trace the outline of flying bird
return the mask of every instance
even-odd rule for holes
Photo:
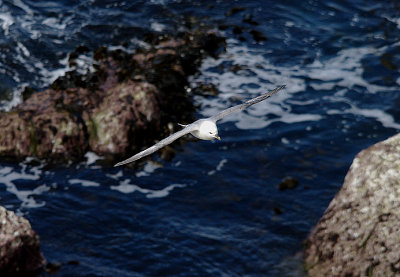
[[[190,124],[186,125],[178,124],[185,128],[163,139],[154,145],[140,152],[129,158],[114,165],[114,167],[120,166],[137,160],[142,158],[153,153],[171,143],[177,139],[189,133],[198,138],[204,140],[211,140],[216,139],[220,140],[217,127],[216,122],[220,120],[224,117],[232,113],[249,107],[270,97],[281,90],[286,86],[283,85],[273,90],[247,101],[241,104],[234,106],[224,110],[217,114],[208,118],[200,119]]]

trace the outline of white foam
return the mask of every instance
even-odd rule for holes
[[[167,27],[163,24],[156,22],[152,22],[151,25],[151,29],[152,29],[157,32],[161,32],[165,30],[166,28]]]
[[[67,58],[61,62],[66,65],[66,69],[62,69],[61,73],[63,74],[67,71],[75,70],[80,74],[84,75],[84,74],[96,72],[94,66],[95,62],[92,56],[92,55],[81,54],[73,61],[75,61],[75,65],[71,67],[69,66]]]
[[[18,7],[22,9],[26,14],[33,16],[34,14],[34,12],[25,4],[20,0],[13,0],[13,4]]]
[[[300,113],[293,112],[294,107],[299,106],[323,104],[327,100],[331,103],[340,103],[351,89],[357,87],[364,87],[368,93],[376,93],[382,91],[392,91],[397,88],[372,84],[363,78],[364,68],[361,61],[368,55],[381,55],[388,47],[375,48],[367,46],[340,50],[334,57],[326,58],[319,54],[312,64],[301,66],[296,65],[290,66],[281,66],[272,64],[268,58],[271,50],[252,49],[233,39],[228,39],[227,52],[218,59],[207,58],[201,66],[201,74],[191,79],[191,83],[206,82],[213,83],[221,93],[217,97],[209,98],[194,96],[195,102],[201,103],[202,107],[200,114],[205,117],[211,116],[222,110],[258,95],[279,85],[286,84],[286,88],[266,101],[259,103],[240,113],[235,113],[223,118],[221,122],[234,122],[238,129],[258,129],[267,127],[274,122],[295,123],[311,121],[319,121],[325,118],[328,113],[324,114],[321,110],[316,112]],[[372,109],[362,108],[363,102],[352,102],[352,109],[344,111],[362,116],[372,117],[387,127],[399,129],[400,125],[394,121],[393,116],[383,111]],[[312,99],[296,99],[293,94],[305,91],[309,85],[316,91]],[[235,72],[228,71],[221,74],[219,70],[212,70],[216,68],[223,68],[232,63],[242,68]],[[321,92],[328,91],[333,96],[329,99],[324,99]],[[233,98],[241,97],[240,101],[232,101]],[[337,92],[331,91],[338,86]],[[400,78],[396,81],[400,84]]]
[[[54,18],[55,17],[51,18],[46,18],[46,19],[42,21],[42,24],[49,26],[49,27],[61,30],[64,30],[66,28],[66,24],[61,22],[59,18]]]
[[[182,188],[187,186],[183,184],[173,184],[168,186],[163,189],[159,190],[150,190],[150,192],[145,196],[148,198],[162,198],[168,196],[173,189],[178,188]]]
[[[397,25],[397,28],[400,29],[400,18],[398,17],[384,16],[387,20]]]
[[[145,189],[133,184],[131,184],[129,179],[124,179],[126,180],[121,181],[118,186],[111,186],[111,190],[116,190],[122,193],[127,194],[138,192],[146,195],[147,198],[160,198],[168,196],[171,191],[175,188],[182,188],[186,186],[187,185],[179,184],[173,184],[166,187],[162,189],[158,190]]]
[[[334,85],[349,88],[360,86],[367,88],[369,93],[375,93],[384,90],[392,90],[393,88],[371,84],[366,81],[363,77],[364,69],[362,63],[362,59],[367,55],[373,54],[378,56],[380,52],[384,52],[386,48],[377,49],[372,47],[367,46],[365,47],[351,48],[340,50],[334,58],[316,60],[311,64],[306,66],[302,74],[306,73],[306,75],[316,81],[330,82],[332,86]],[[311,85],[318,87],[318,83],[311,81]],[[325,83],[326,88],[319,88],[322,89],[330,89],[328,85]]]
[[[100,156],[93,152],[88,152],[85,154],[85,158],[87,159],[86,163],[87,165],[91,165],[95,163],[99,160],[104,159],[104,158]]]
[[[162,167],[160,164],[157,164],[153,162],[147,162],[144,166],[142,171],[140,171],[136,173],[136,177],[141,177],[148,176],[155,172],[155,170]]]
[[[286,113],[288,114],[283,114],[281,118],[277,119],[271,120],[272,122],[276,122],[278,121],[290,124],[293,123],[303,122],[312,121],[318,121],[322,119],[324,117],[323,116],[316,114],[290,114]]]
[[[92,181],[88,180],[76,179],[70,179],[68,182],[71,184],[80,184],[84,187],[99,187],[100,185],[99,183]]]
[[[157,5],[165,5],[165,0],[150,0],[151,3]]]
[[[222,92],[218,97],[205,99],[197,96],[195,100],[202,102],[203,106],[201,113],[204,116],[211,116],[228,107],[258,95],[274,88],[279,85],[288,84],[284,91],[259,104],[252,106],[244,112],[232,114],[222,120],[222,122],[230,121],[235,123],[236,127],[240,129],[258,129],[263,128],[280,119],[270,119],[269,114],[278,116],[283,121],[289,122],[294,121],[320,120],[321,116],[310,114],[302,115],[296,118],[297,114],[292,114],[290,105],[285,106],[283,103],[290,98],[290,93],[294,93],[304,90],[306,86],[304,80],[298,77],[297,68],[293,68],[292,72],[286,68],[278,68],[265,59],[263,54],[238,44],[233,40],[228,40],[230,43],[227,53],[217,60],[213,59],[206,59],[202,66],[202,75],[191,81],[210,82],[218,85],[218,89]],[[209,69],[220,67],[224,63],[233,60],[235,64],[241,65],[243,69],[236,72],[228,72],[221,74]],[[243,95],[240,100],[233,102],[229,100],[233,97],[236,97]]]
[[[28,49],[20,42],[17,42],[17,43],[18,50],[19,48],[25,57],[30,57],[30,53]]]
[[[356,106],[352,105],[351,104],[351,108],[341,111],[333,109],[328,110],[327,113],[331,115],[338,114],[342,114],[346,113],[348,114],[352,114],[356,116],[362,116],[370,118],[374,118],[376,121],[381,123],[383,127],[389,128],[400,129],[400,124],[395,122],[394,117],[386,113],[381,110],[375,109],[365,109],[357,108]]]
[[[38,70],[40,74],[42,81],[46,84],[50,84],[55,81],[58,77],[65,75],[65,72],[69,71],[71,69],[68,67],[64,68],[60,68],[52,70],[47,68],[41,61],[36,61],[34,64],[36,70]]]
[[[281,139],[282,144],[286,144],[286,145],[290,144],[290,142],[287,138],[283,137]]]
[[[147,189],[143,189],[138,186],[130,184],[130,180],[128,179],[124,179],[126,180],[121,181],[118,186],[113,186],[109,187],[113,190],[116,190],[122,193],[128,194],[133,192],[138,191],[142,193],[147,193]]]
[[[3,29],[4,33],[5,36],[9,35],[9,27],[14,24],[14,20],[11,14],[9,13],[0,13],[0,27]]]
[[[222,159],[217,165],[215,170],[212,170],[208,172],[208,175],[213,175],[217,172],[222,170],[223,166],[229,161],[226,159]]]
[[[36,201],[34,197],[42,194],[50,189],[47,185],[43,184],[37,186],[30,190],[24,189],[19,189],[15,182],[15,181],[20,180],[38,180],[40,177],[42,172],[39,167],[33,167],[28,170],[26,166],[22,166],[21,172],[17,172],[14,168],[10,167],[4,167],[0,169],[0,184],[4,184],[6,186],[6,190],[16,196],[21,202],[21,207],[26,208],[36,208],[41,207],[45,205],[45,201]]]
[[[32,79],[28,81],[17,72],[13,74],[9,74],[7,69],[3,70],[3,74],[8,74],[17,85],[14,89],[12,100],[8,102],[1,101],[0,110],[8,111],[12,108],[21,103],[21,91],[27,86],[35,86],[38,82],[40,87],[46,87],[59,77],[65,74],[65,72],[71,70],[66,63],[61,63],[59,68],[50,65],[41,58],[36,57],[31,53],[29,48],[24,45],[25,40],[16,40],[17,45],[13,54],[13,60],[24,68],[27,72],[32,73]],[[18,15],[18,20],[14,19],[12,13],[8,11],[6,4],[3,8],[3,12],[0,12],[0,35],[2,29],[5,36],[14,35],[10,33],[10,26],[18,24],[18,28],[25,30],[25,33],[29,35],[31,40],[36,40],[42,36],[42,26],[44,25],[58,31],[63,31],[71,20],[71,17],[61,19],[57,18],[50,18],[44,19],[39,15],[35,15],[31,9],[20,0],[15,0],[12,4],[18,7],[24,12]],[[92,63],[84,69],[91,69]],[[66,60],[69,58],[66,54]]]
[[[123,178],[123,170],[119,170],[116,174],[106,174],[106,176],[112,179],[119,180],[122,176]]]
[[[323,82],[321,83],[311,83],[310,85],[313,89],[317,91],[326,90],[331,90],[337,85],[333,82]]]
[[[18,105],[18,104],[22,102],[21,96],[22,92],[22,89],[16,89],[13,93],[13,95],[12,99],[8,102],[1,101],[0,103],[1,103],[0,107],[0,111],[6,111],[6,112],[12,109],[12,107],[14,107]]]
[[[291,21],[286,21],[285,24],[286,27],[291,27],[295,26],[295,23]]]
[[[35,58],[31,56],[29,51],[23,44],[19,42],[16,49],[16,55],[14,59],[25,66],[25,69],[33,74],[40,76],[41,81],[44,85],[48,85],[55,81],[59,77],[65,75],[65,73],[71,69],[68,67],[64,67],[52,70],[47,68],[47,67],[42,61],[36,60],[35,62]],[[8,102],[1,102],[0,110],[8,111],[22,102],[22,92],[25,87],[30,85],[29,83],[23,82],[20,79],[18,74],[14,74],[12,77],[18,85],[14,90],[12,99]]]

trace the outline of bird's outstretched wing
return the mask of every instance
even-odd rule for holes
[[[129,163],[151,154],[171,143],[177,139],[197,129],[198,127],[197,125],[192,123],[192,124],[187,125],[186,127],[179,131],[163,139],[154,145],[144,150],[125,160],[114,165],[114,167],[115,167]]]
[[[252,105],[262,101],[270,97],[281,90],[286,86],[284,85],[277,87],[277,88],[259,96],[250,100],[246,101],[245,103],[234,106],[224,110],[217,114],[209,118],[209,119],[214,121],[215,122],[230,114],[239,110],[242,110]]]

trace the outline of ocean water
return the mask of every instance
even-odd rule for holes
[[[400,126],[399,98],[400,72],[400,12],[397,8],[398,1],[238,1],[106,1],[102,0],[72,1],[0,1],[0,108],[7,111],[21,101],[21,92],[26,85],[42,91],[54,80],[68,70],[68,54],[81,44],[93,49],[102,45],[131,51],[144,44],[143,37],[146,32],[173,32],[185,16],[200,17],[227,38],[227,51],[217,58],[206,58],[199,73],[189,79],[193,88],[200,82],[212,83],[221,92],[215,96],[190,95],[198,108],[196,117],[208,116],[286,83],[286,89],[268,100],[225,118],[219,126],[221,142],[191,140],[183,144],[173,144],[177,155],[170,161],[165,161],[154,155],[140,169],[114,168],[96,164],[102,158],[93,153],[87,153],[85,162],[51,166],[30,156],[22,163],[0,162],[0,204],[28,218],[41,239],[43,253],[49,262],[60,267],[53,273],[42,272],[37,276],[305,276],[301,261],[302,243],[339,189],[354,156],[362,149],[399,132]],[[82,73],[91,70],[91,53],[79,57],[78,66]],[[298,186],[290,190],[279,190],[279,184],[287,177],[298,179]]]

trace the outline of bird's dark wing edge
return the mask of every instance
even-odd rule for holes
[[[242,104],[237,105],[230,108],[226,109],[219,113],[209,118],[209,119],[214,121],[215,122],[230,114],[239,110],[242,110],[248,107],[264,100],[270,97],[278,92],[283,89],[287,85],[282,85],[266,93],[254,98],[249,100]]]
[[[167,145],[171,143],[177,139],[191,132],[196,128],[193,124],[190,124],[181,130],[163,139],[154,145],[140,152],[129,158],[114,165],[114,167],[120,166],[137,160],[149,155],[153,153]]]

